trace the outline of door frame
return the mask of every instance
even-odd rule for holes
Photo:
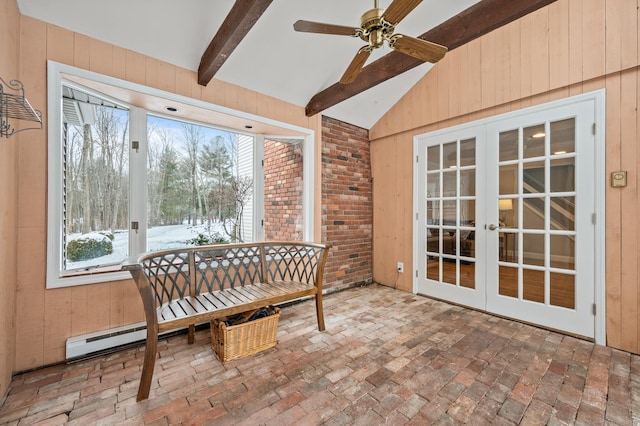
[[[420,219],[418,215],[423,198],[423,194],[419,194],[420,180],[424,177],[418,173],[420,154],[419,145],[425,138],[438,137],[455,132],[469,131],[472,127],[486,126],[494,122],[569,105],[579,102],[592,101],[594,110],[594,125],[593,132],[595,140],[594,147],[594,175],[593,179],[595,204],[594,209],[592,220],[594,224],[594,247],[593,260],[595,317],[594,322],[594,335],[596,344],[606,345],[606,242],[605,238],[606,218],[606,190],[605,131],[606,121],[605,117],[606,99],[605,88],[595,91],[505,113],[451,127],[446,128],[414,136],[413,141],[413,214],[413,256],[414,273],[412,277],[412,293],[417,293],[419,274],[419,264],[423,251],[419,243],[422,239],[417,236],[424,231],[420,225]]]

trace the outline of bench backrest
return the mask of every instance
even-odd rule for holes
[[[156,307],[179,298],[260,282],[291,281],[313,284],[321,291],[324,266],[330,245],[326,244],[287,242],[262,242],[258,243],[213,245],[174,249],[148,253],[141,256],[128,269],[140,268],[146,278],[142,283],[142,275],[135,279],[139,289],[146,284],[150,285]]]

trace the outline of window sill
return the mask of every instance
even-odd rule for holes
[[[49,289],[91,284],[94,284],[132,279],[130,273],[126,271],[122,271],[120,264],[89,268],[80,270],[68,271],[62,273],[48,274],[46,288]]]

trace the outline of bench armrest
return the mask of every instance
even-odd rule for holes
[[[121,269],[122,271],[126,271],[137,270],[142,269],[142,265],[140,264],[138,260],[138,256],[132,256],[127,258],[121,262]]]

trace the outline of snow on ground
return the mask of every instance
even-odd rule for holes
[[[186,224],[177,225],[159,226],[147,229],[147,251],[153,251],[188,246],[187,241],[194,238],[200,233],[207,235],[217,233],[225,236],[222,223],[213,222],[208,230],[206,225],[195,226]],[[128,257],[128,231],[114,231],[113,252],[109,255],[82,261],[73,262],[67,261],[67,270],[101,266],[120,263]],[[82,235],[78,234],[69,235],[68,240],[87,237],[103,239],[104,235],[96,233]]]

